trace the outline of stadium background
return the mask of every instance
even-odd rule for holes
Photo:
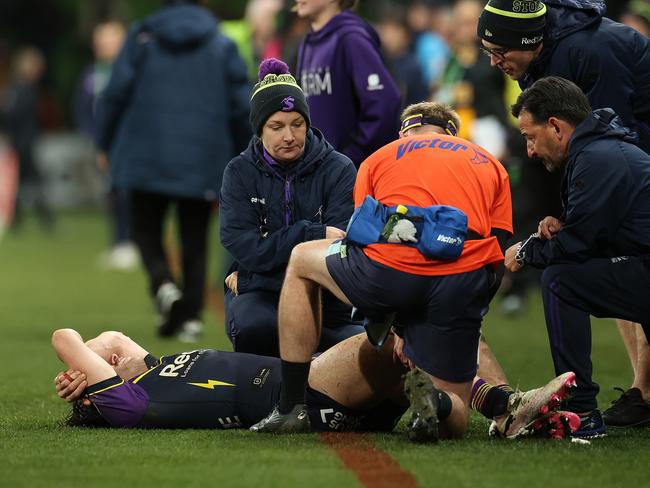
[[[57,216],[55,229],[45,232],[31,213],[19,232],[7,232],[0,239],[0,486],[103,486],[119,484],[206,486],[520,486],[577,486],[647,486],[647,468],[642,461],[650,441],[649,431],[613,431],[607,439],[587,445],[533,440],[502,442],[488,439],[486,420],[474,415],[468,439],[434,446],[417,446],[406,442],[402,424],[392,435],[373,435],[363,439],[330,440],[314,435],[274,438],[253,436],[244,431],[149,432],[65,429],[58,425],[68,408],[55,396],[51,380],[61,368],[48,343],[53,328],[74,327],[87,337],[107,329],[120,329],[156,353],[174,352],[187,346],[174,341],[162,342],[153,335],[153,310],[147,296],[144,274],[138,269],[129,272],[105,271],[97,262],[110,237],[100,197],[95,187],[78,189],[79,182],[93,186],[95,175],[84,170],[84,177],[67,158],[73,157],[72,101],[77,77],[91,57],[89,41],[93,24],[107,16],[115,16],[128,23],[155,10],[163,2],[152,0],[3,0],[0,4],[0,92],[9,84],[11,52],[27,43],[42,49],[48,65],[39,93],[41,119],[48,144],[44,158],[54,168],[48,177],[49,195]],[[485,333],[514,385],[526,390],[544,382],[553,375],[540,300],[533,289],[527,307],[513,318],[499,313],[500,297],[485,321]],[[632,373],[613,321],[595,319],[593,340],[595,376],[601,385],[600,404],[602,408],[619,395],[611,387],[628,387]],[[210,283],[205,314],[206,334],[199,347],[230,347],[223,331],[222,291],[220,273],[222,256],[215,227],[211,232]],[[213,1],[209,4],[221,18],[235,20],[243,14],[246,1]],[[361,15],[375,21],[380,4],[408,2],[361,1]],[[608,2],[611,18],[623,9],[623,2]],[[173,243],[173,221],[168,236]]]

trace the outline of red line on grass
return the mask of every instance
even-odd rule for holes
[[[395,459],[387,453],[378,449],[372,440],[366,434],[356,433],[328,433],[320,433],[323,440],[338,456],[347,468],[354,472],[361,484],[367,488],[393,488],[397,486],[401,488],[415,488],[419,486],[414,476],[409,472],[403,469]]]

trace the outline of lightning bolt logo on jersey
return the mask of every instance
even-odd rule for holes
[[[128,408],[141,410],[141,416],[125,426],[160,428],[221,428],[246,427],[257,421],[273,408],[279,397],[280,374],[279,359],[240,353],[201,349],[163,357],[145,373],[127,382],[115,380],[114,385],[101,384],[90,397],[104,417],[110,421],[110,407],[116,410]],[[134,396],[146,399],[135,403],[129,399]]]

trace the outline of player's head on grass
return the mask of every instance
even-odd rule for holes
[[[73,402],[70,414],[68,416],[63,422],[64,426],[75,427],[106,428],[110,427],[110,425],[99,413],[96,407],[90,402],[82,398]]]

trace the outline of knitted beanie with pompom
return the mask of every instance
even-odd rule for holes
[[[265,122],[271,115],[278,111],[289,112],[297,112],[303,115],[308,126],[310,125],[310,119],[309,108],[302,90],[290,72],[288,66],[283,61],[273,58],[269,58],[260,64],[258,77],[259,81],[254,87],[251,99],[250,121],[254,134],[260,135]]]

